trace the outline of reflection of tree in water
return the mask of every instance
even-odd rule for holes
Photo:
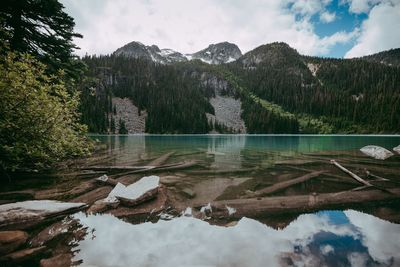
[[[225,136],[217,136],[210,138],[208,144],[207,153],[210,157],[214,157],[214,161],[211,165],[212,168],[217,169],[238,169],[242,167],[242,163],[241,152],[245,146],[245,141],[246,137],[239,135],[227,135]]]

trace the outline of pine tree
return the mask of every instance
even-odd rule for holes
[[[7,43],[12,51],[28,53],[34,56],[50,67],[54,72],[59,69],[63,69],[72,77],[76,78],[84,66],[72,55],[73,50],[79,48],[71,41],[76,37],[80,38],[83,36],[73,31],[75,24],[73,18],[63,11],[64,6],[56,0],[3,0],[0,6],[0,24],[1,28],[4,32],[2,37]]]

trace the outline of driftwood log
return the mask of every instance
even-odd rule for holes
[[[347,169],[338,163],[334,160],[331,160],[331,163],[338,167],[340,169],[344,172],[351,176],[354,179],[360,183],[365,185],[366,186],[373,186],[372,184],[366,181],[357,175]]]
[[[153,166],[152,168],[137,170],[119,173],[114,175],[108,177],[115,178],[121,177],[127,175],[143,173],[147,173],[149,172],[154,173],[162,171],[168,171],[186,169],[197,165],[198,161],[193,160],[189,160],[183,162],[172,164],[157,166],[158,167]]]
[[[296,213],[309,212],[317,210],[335,207],[339,207],[344,205],[363,204],[378,201],[399,201],[400,193],[400,188],[390,189],[391,194],[379,190],[357,191],[346,191],[338,193],[331,193],[289,196],[270,197],[246,199],[241,199],[217,201],[211,203],[213,213],[210,215],[215,218],[227,217],[240,218],[245,216],[248,217],[264,217],[273,214]],[[234,208],[236,211],[230,215],[227,208],[227,207]],[[204,205],[195,205],[195,209],[199,209]]]
[[[147,164],[149,166],[160,166],[164,164],[170,157],[171,156],[176,152],[173,151],[168,153],[167,153],[152,161]]]
[[[304,175],[300,177],[281,182],[275,184],[271,186],[256,191],[249,196],[252,197],[257,197],[273,193],[287,188],[293,185],[301,183],[311,179],[320,175],[326,171],[316,171]]]

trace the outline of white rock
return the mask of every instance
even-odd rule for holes
[[[393,148],[393,150],[399,154],[400,154],[400,145],[398,145],[398,146]]]
[[[232,214],[236,213],[236,209],[232,207],[226,206],[226,207],[228,211],[229,216],[234,215]]]
[[[105,182],[109,179],[107,175],[105,174],[95,179],[98,181]]]
[[[138,199],[139,198],[146,193],[152,190],[158,188],[160,179],[158,176],[148,176],[142,178],[138,181],[128,186],[118,183],[105,199],[102,201],[109,203],[114,203],[118,202],[117,197],[120,197],[132,200]]]
[[[373,145],[369,145],[360,149],[360,151],[366,155],[367,155],[376,159],[384,160],[394,155],[393,154],[393,153],[386,149],[382,147]]]
[[[63,214],[73,213],[87,206],[85,203],[72,203],[62,202],[51,200],[33,200],[31,201],[26,201],[0,205],[0,228],[4,228],[13,229],[17,228],[20,229],[24,229],[40,222],[47,218],[49,218]]]

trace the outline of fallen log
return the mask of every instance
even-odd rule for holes
[[[336,166],[344,172],[351,176],[354,179],[360,183],[365,185],[366,186],[373,186],[372,184],[366,181],[357,175],[347,169],[338,163],[334,160],[329,161]]]
[[[149,166],[159,166],[165,163],[169,158],[171,156],[176,152],[174,151],[167,153],[154,160],[147,164]]]
[[[241,199],[218,201],[212,202],[211,205],[213,212],[209,215],[214,218],[229,217],[237,218],[248,217],[263,217],[277,214],[309,212],[322,209],[332,208],[347,207],[348,205],[363,204],[371,202],[394,201],[399,201],[400,193],[400,188],[390,189],[391,194],[379,190],[357,191],[347,191],[336,193],[330,193],[318,194],[314,193],[309,195],[287,196],[271,197],[245,199]],[[203,204],[193,206],[198,210],[207,204]],[[230,211],[226,208],[229,207]]]
[[[293,185],[301,183],[311,179],[320,175],[326,171],[316,171],[304,175],[300,177],[277,183],[271,186],[256,191],[249,196],[252,197],[257,197],[273,193],[287,188]]]
[[[373,187],[385,192],[390,193],[392,192],[390,191],[385,188],[371,184],[370,182],[366,181],[357,175],[353,173],[347,169],[345,168],[334,160],[330,160],[332,161],[330,162],[339,168],[343,171],[350,175],[350,176],[359,182],[367,187]]]
[[[109,176],[109,177],[116,178],[131,174],[146,173],[150,172],[153,173],[162,171],[166,171],[177,170],[186,169],[194,166],[198,164],[198,161],[193,160],[189,160],[191,161],[182,162],[174,164],[164,165],[156,167],[153,166],[153,168],[133,171],[124,172]]]
[[[199,175],[214,174],[224,174],[237,173],[241,173],[250,172],[258,170],[257,166],[253,168],[238,169],[226,170],[204,170],[188,171],[184,173]]]
[[[153,167],[151,166],[91,166],[89,167],[85,167],[81,169],[85,170],[102,171],[119,171],[136,170],[147,169]]]

